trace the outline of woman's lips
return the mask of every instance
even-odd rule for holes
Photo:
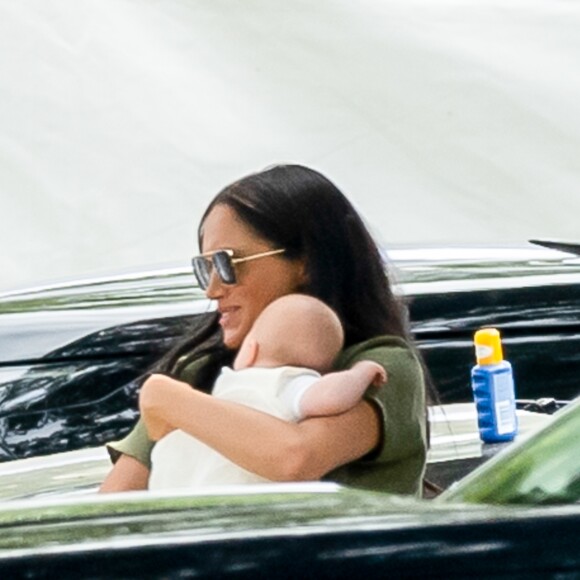
[[[227,308],[219,309],[220,315],[219,324],[224,328],[230,326],[234,321],[236,314],[240,307],[229,307]]]

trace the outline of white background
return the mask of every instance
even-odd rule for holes
[[[217,191],[235,178],[277,162],[301,162],[324,172],[349,195],[386,245],[415,242],[514,242],[533,237],[580,241],[580,3],[563,0],[139,0],[0,0],[0,288],[7,288],[38,281],[166,261],[186,262],[195,249],[195,226],[200,213]]]

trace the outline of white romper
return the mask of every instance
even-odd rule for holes
[[[194,437],[180,430],[175,430],[157,442],[153,449],[151,458],[152,466],[149,482],[149,489],[156,490],[178,488],[193,488],[210,485],[225,485],[267,482],[270,481],[242,468]],[[212,395],[218,398],[237,402],[290,422],[298,422],[303,418],[300,413],[300,400],[308,388],[320,378],[320,374],[310,369],[285,366],[273,368],[253,367],[236,371],[224,366],[215,384]],[[224,415],[223,422],[228,421],[228,416]]]

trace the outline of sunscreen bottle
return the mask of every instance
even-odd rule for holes
[[[478,425],[481,441],[490,443],[508,441],[513,440],[517,432],[517,424],[514,383],[511,364],[503,359],[501,340],[499,330],[492,328],[485,328],[477,331],[474,336],[477,363],[471,370],[471,382],[478,415]]]

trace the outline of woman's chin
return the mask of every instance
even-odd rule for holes
[[[241,345],[243,338],[240,332],[236,329],[223,329],[223,342],[226,347],[231,350],[237,350]]]

